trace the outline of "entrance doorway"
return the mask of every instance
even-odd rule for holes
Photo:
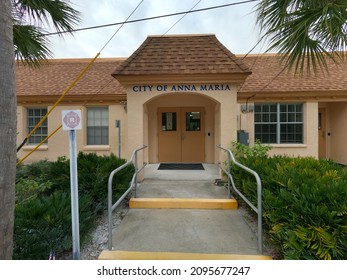
[[[319,158],[325,158],[327,157],[326,138],[327,133],[326,132],[326,109],[324,108],[319,108],[318,117],[318,142],[319,148],[318,150],[319,154]]]
[[[158,108],[158,158],[159,162],[205,162],[205,127],[204,108],[200,107],[169,107],[167,108]]]

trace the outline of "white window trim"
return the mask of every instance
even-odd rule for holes
[[[33,151],[37,146],[38,145],[40,144],[38,143],[39,144],[34,145],[36,144],[29,144],[22,147],[22,150],[25,151]],[[47,144],[43,144],[35,150],[40,151],[46,151],[48,150],[48,146]]]
[[[254,139],[256,139],[255,126],[257,124],[276,124],[276,143],[263,143],[274,147],[285,147],[289,148],[308,147],[305,143],[305,104],[301,102],[271,102],[269,103],[266,102],[262,103],[255,103],[254,106],[259,105],[269,105],[271,104],[276,105],[277,109],[276,108],[277,120],[276,122],[255,122],[255,118],[254,121]],[[302,134],[303,142],[301,143],[280,143],[281,131],[281,124],[302,124]],[[290,104],[294,105],[298,105],[301,104],[302,106],[302,122],[281,122],[280,119],[280,113],[281,115],[280,106],[283,105],[290,105]],[[254,117],[256,113],[254,111]]]
[[[26,118],[25,135],[28,135],[31,131],[36,125],[29,129],[29,110],[33,110],[38,109],[43,110],[41,109],[46,109],[47,112],[46,113],[48,112],[48,108],[46,107],[26,107]],[[26,147],[28,147],[24,150],[32,150],[38,145],[42,142],[41,141],[37,143],[30,143],[29,140],[31,138],[29,138],[26,144],[23,148]],[[46,150],[48,145],[48,139],[47,142],[43,143],[38,149],[39,150]],[[41,137],[46,136],[41,140],[43,140],[49,135],[48,118],[47,119],[47,135],[40,135]],[[34,134],[31,136],[35,136],[35,131]],[[42,125],[42,124],[39,127],[39,129]]]
[[[83,148],[84,151],[110,151],[110,145],[85,145]]]
[[[108,151],[110,146],[110,123],[109,106],[88,106],[90,107],[86,107],[85,113],[86,111],[85,126],[85,145],[83,149],[83,150],[90,151],[95,151],[93,150],[100,151]],[[101,145],[95,144],[88,144],[88,110],[91,109],[97,109],[104,108],[108,109],[107,110],[108,116],[108,144],[99,144]]]

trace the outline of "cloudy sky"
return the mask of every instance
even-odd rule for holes
[[[166,34],[215,34],[224,45],[235,54],[244,54],[250,51],[259,40],[260,32],[256,25],[254,9],[258,1],[254,2],[188,14]],[[126,57],[132,54],[146,38],[149,35],[164,35],[182,16],[169,17],[129,24],[124,25],[107,46],[101,51],[101,57]],[[120,26],[109,27],[76,32],[73,36],[69,35],[62,37],[55,35],[49,36],[51,49],[55,58],[87,58],[94,57],[103,47]],[[125,21],[141,1],[137,0],[71,0],[73,7],[80,12],[82,20],[78,28],[102,25]],[[138,19],[188,11],[198,4],[194,9],[199,9],[233,3],[242,2],[242,0],[144,0],[129,20]],[[265,48],[262,44],[254,49],[253,53],[265,52]]]

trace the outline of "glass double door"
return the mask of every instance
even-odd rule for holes
[[[205,137],[204,108],[198,107],[174,107],[170,108],[158,108],[158,158],[159,162],[183,162],[188,163],[201,162],[205,162]]]

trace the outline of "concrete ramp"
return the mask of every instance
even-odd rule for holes
[[[241,212],[229,210],[202,210],[180,209],[130,209],[118,229],[113,232],[113,250],[122,251],[161,252],[167,252],[205,254],[226,254],[249,255],[259,255],[256,237],[244,219]]]
[[[258,247],[258,240],[254,230],[249,225],[245,216],[245,211],[238,209],[237,200],[228,198],[228,190],[223,186],[218,186],[213,183],[218,177],[218,167],[214,165],[207,165],[204,171],[174,171],[170,170],[161,172],[157,167],[150,166],[145,172],[145,179],[139,186],[137,190],[137,198],[130,199],[130,208],[121,223],[113,232],[112,251],[104,251],[98,259],[175,259],[180,260],[197,259],[271,259],[271,257],[259,254]]]

